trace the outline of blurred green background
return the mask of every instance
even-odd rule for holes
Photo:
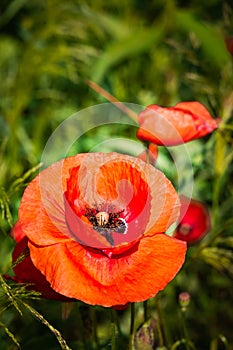
[[[197,349],[226,349],[231,349],[233,321],[232,308],[233,188],[232,178],[233,174],[233,53],[227,50],[226,43],[233,35],[233,1],[210,0],[206,2],[198,0],[189,1],[155,0],[142,2],[138,0],[89,1],[77,0],[67,1],[51,0],[2,0],[0,6],[0,224],[0,273],[9,273],[11,266],[11,254],[14,244],[8,234],[17,217],[18,206],[25,186],[36,175],[46,141],[59,124],[72,114],[87,107],[106,102],[105,98],[89,87],[87,80],[94,81],[121,101],[144,105],[154,103],[166,106],[182,101],[198,100],[204,104],[213,116],[222,118],[219,130],[205,139],[194,141],[187,145],[191,158],[195,176],[194,197],[207,203],[212,213],[212,230],[203,242],[189,249],[187,263],[174,281],[160,295],[160,313],[151,301],[151,309],[155,318],[162,318],[167,330],[168,348],[182,337],[177,298],[179,292],[185,290],[191,294],[191,303],[187,313],[187,328]],[[59,344],[48,328],[36,321],[24,306],[22,317],[13,304],[12,296],[3,282],[0,292],[0,350],[17,349],[17,340],[24,349],[60,349]],[[77,315],[84,320],[86,348],[95,350],[91,328],[94,312],[82,304],[76,305],[67,319],[61,320],[61,306],[59,302],[35,301],[28,300],[29,304],[39,310],[49,322],[59,329],[72,349],[83,349],[83,340],[80,336],[80,323]],[[118,137],[135,138],[135,129],[123,125],[113,130],[111,126],[96,129],[84,136],[77,146],[77,152],[86,152],[107,138]],[[110,311],[97,307],[95,316],[97,320],[100,339],[100,348],[111,349],[109,338]],[[118,349],[125,349],[129,311],[117,311],[124,333]],[[164,170],[174,182],[176,177],[169,173],[170,165],[169,156],[164,152]],[[26,296],[15,288],[11,291],[17,300]],[[140,324],[140,304],[136,309]],[[178,349],[186,348],[181,344]]]

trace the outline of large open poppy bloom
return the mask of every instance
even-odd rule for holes
[[[140,126],[137,132],[137,137],[141,140],[151,142],[160,145],[169,146],[178,145],[204,136],[210,133],[217,128],[219,120],[213,119],[208,111],[201,103],[195,101],[193,102],[181,102],[172,107],[162,107],[152,104],[139,114],[138,119]]]
[[[130,156],[113,153],[91,153],[77,155],[53,164],[39,174],[25,190],[19,209],[19,217],[16,227],[23,239],[27,239],[31,262],[44,276],[53,290],[67,297],[77,299],[87,303],[106,306],[123,305],[129,302],[143,301],[153,296],[173,279],[183,264],[186,250],[186,243],[164,234],[165,230],[179,217],[179,197],[170,182],[163,173],[139,159]]]
[[[180,218],[181,218],[179,224],[176,229],[173,235],[175,238],[185,241],[189,244],[194,244],[200,240],[209,232],[211,228],[211,224],[210,215],[207,207],[201,202],[193,199],[189,199],[188,197],[182,195],[180,198],[181,205]]]

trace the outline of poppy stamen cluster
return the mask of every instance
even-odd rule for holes
[[[114,239],[112,235],[113,231],[114,232],[121,234],[126,234],[128,226],[125,220],[119,216],[124,212],[124,209],[119,211],[114,212],[98,211],[98,209],[94,208],[86,208],[86,211],[84,215],[89,221],[93,226],[94,231],[95,230],[103,236],[109,242],[111,246],[114,246]]]
[[[193,228],[191,225],[185,223],[181,224],[183,223],[180,223],[177,228],[177,232],[181,235],[185,236],[189,235]]]

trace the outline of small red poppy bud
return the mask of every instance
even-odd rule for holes
[[[190,294],[187,292],[181,292],[179,295],[178,300],[179,298],[179,303],[182,311],[186,311],[187,308],[190,302]]]

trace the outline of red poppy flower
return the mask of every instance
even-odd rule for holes
[[[213,119],[205,107],[200,102],[181,102],[172,107],[161,107],[157,105],[151,105],[139,114],[138,118],[140,126],[137,132],[137,137],[141,140],[156,143],[154,144],[169,146],[178,145],[204,136],[210,133],[218,127],[218,120]]]
[[[53,164],[39,174],[26,189],[20,205],[18,225],[28,239],[31,260],[36,268],[43,274],[53,290],[67,297],[81,300],[87,303],[106,306],[123,305],[127,303],[145,300],[153,296],[167,284],[176,274],[183,264],[186,250],[186,243],[163,234],[179,215],[179,199],[169,180],[160,171],[136,158],[115,153],[106,154],[100,153],[76,155]]]
[[[179,224],[176,230],[173,235],[176,238],[185,241],[190,244],[195,243],[201,239],[210,231],[211,227],[210,217],[209,212],[206,206],[202,202],[192,199],[190,199],[182,195],[180,198],[181,205],[180,220]]]

